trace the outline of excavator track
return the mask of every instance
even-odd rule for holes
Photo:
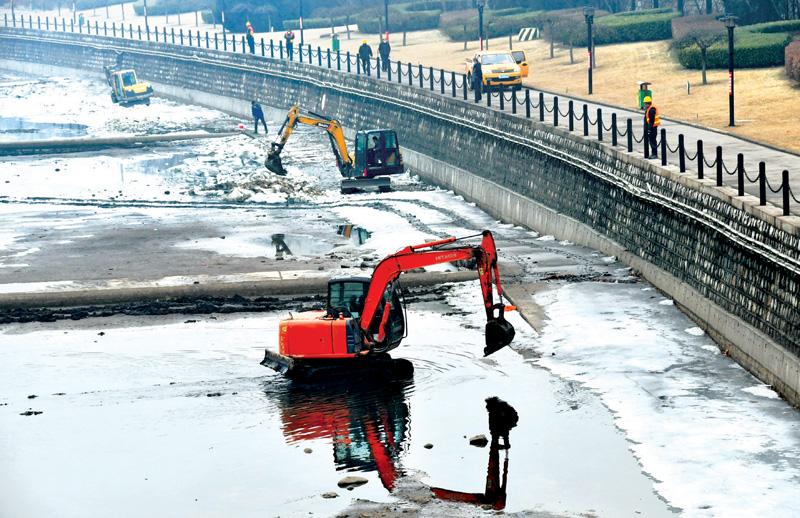
[[[405,359],[395,359],[385,353],[375,354],[349,359],[323,360],[305,360],[289,358],[269,350],[265,350],[265,357],[260,364],[296,381],[309,382],[330,379],[364,379],[382,376],[388,376],[394,379],[412,378],[414,369],[412,363]]]

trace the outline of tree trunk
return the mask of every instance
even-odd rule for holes
[[[677,9],[679,13],[680,16],[684,16],[685,6],[685,0],[678,0],[677,3]]]
[[[569,51],[570,55],[570,63],[573,64],[575,63],[574,59],[574,55],[573,52],[574,46],[572,42],[570,42],[570,47]]]
[[[706,13],[704,13],[708,15],[712,14],[713,10],[713,0],[706,0]]]
[[[706,72],[707,68],[707,48],[700,48],[701,56],[702,78],[702,84],[707,86],[707,76]]]
[[[550,48],[550,59],[553,59],[554,57],[554,40],[551,33]]]

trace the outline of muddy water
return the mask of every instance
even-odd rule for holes
[[[257,365],[265,346],[273,345],[280,314],[211,319],[203,316],[192,322],[167,318],[139,321],[129,318],[6,328],[0,338],[0,374],[5,381],[0,408],[0,483],[15,497],[2,502],[8,516],[82,516],[89,504],[97,514],[120,514],[120,502],[126,501],[124,515],[175,515],[212,516],[224,512],[238,516],[329,516],[350,506],[353,498],[410,505],[393,492],[407,481],[457,494],[486,494],[487,483],[500,485],[488,501],[509,511],[540,509],[564,515],[593,510],[603,516],[668,515],[667,506],[656,497],[604,408],[588,393],[529,364],[510,348],[482,359],[481,310],[476,283],[423,297],[409,314],[410,335],[399,355],[412,361],[416,370],[412,379],[341,382],[312,386],[295,385]],[[498,396],[516,408],[520,423],[510,431],[510,450],[470,447],[468,438],[479,433],[491,438],[484,399]],[[370,482],[349,492],[336,485],[348,473],[364,476]],[[518,343],[534,345],[535,335],[516,317]],[[479,512],[479,507],[461,504],[459,512],[463,517]],[[32,417],[19,415],[29,409],[43,413]],[[338,498],[325,500],[321,494],[336,491]],[[492,454],[503,460],[490,467]]]

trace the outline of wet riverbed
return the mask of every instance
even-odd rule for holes
[[[303,129],[286,148],[287,182],[263,172],[264,141],[243,136],[110,152],[0,160],[0,283],[14,286],[107,279],[144,281],[170,276],[288,270],[367,276],[378,259],[408,244],[490,228],[497,237],[504,280],[537,287],[533,299],[546,319],[538,334],[513,313],[517,336],[512,347],[482,359],[484,317],[477,282],[416,293],[408,313],[410,333],[395,356],[409,359],[416,369],[413,378],[299,387],[258,365],[265,348],[276,349],[277,322],[288,312],[102,318],[0,327],[0,483],[11,496],[0,501],[1,516],[84,516],[88,507],[97,515],[298,516],[393,512],[426,516],[474,516],[503,511],[556,516],[798,516],[796,488],[800,478],[800,419],[795,411],[721,353],[701,329],[615,258],[496,220],[452,193],[425,184],[411,174],[397,178],[395,192],[339,196],[337,174],[326,136]],[[32,119],[31,112],[52,110],[46,120],[85,126],[88,134],[135,133],[146,127],[181,130],[229,128],[239,122],[221,113],[160,100],[122,113],[112,110],[101,82],[70,79],[87,91],[73,110],[50,103],[51,80],[6,75],[0,86],[17,99],[6,116]],[[491,439],[484,399],[497,395],[516,409],[520,422],[510,432],[511,449],[471,446],[467,439],[480,433]],[[336,485],[347,473],[365,476],[369,482],[349,492]]]

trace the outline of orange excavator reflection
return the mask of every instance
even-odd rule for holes
[[[294,384],[278,398],[284,437],[289,444],[312,440],[327,439],[332,442],[336,470],[367,472],[377,472],[384,487],[390,492],[394,492],[398,477],[402,476],[401,460],[406,450],[406,442],[410,434],[410,416],[405,394],[412,388],[412,380],[383,380],[363,381],[334,384]],[[431,488],[434,496],[442,500],[492,506],[495,510],[505,509],[509,459],[509,432],[517,423],[517,413],[509,404],[495,397],[486,399],[491,437],[485,491],[481,493],[470,493],[435,487]],[[501,475],[500,450],[505,450]]]
[[[402,473],[398,466],[409,434],[409,408],[406,402],[406,391],[411,385],[411,380],[398,380],[388,381],[382,379],[378,381],[365,381],[331,384],[295,384],[279,399],[283,434],[288,444],[317,439],[329,439],[333,445],[334,462],[337,470],[367,472],[377,471],[383,486],[390,492],[394,490],[396,480]]]

